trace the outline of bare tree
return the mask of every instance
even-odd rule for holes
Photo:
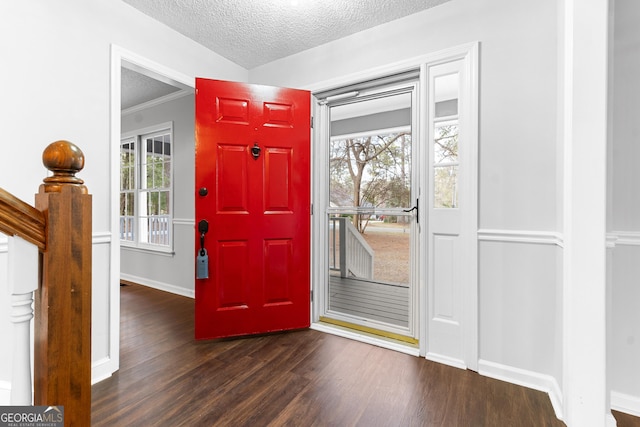
[[[342,206],[345,201],[337,200],[341,194],[344,198],[346,188],[351,188],[351,203],[355,208],[368,207],[375,207],[392,205],[399,206],[406,206],[408,200],[410,169],[410,142],[410,136],[407,132],[351,138],[332,142],[331,157],[330,162],[332,182],[331,195],[332,202]],[[356,214],[353,218],[354,225],[363,234],[370,218],[370,214]]]

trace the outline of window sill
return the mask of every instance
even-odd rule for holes
[[[120,248],[130,251],[163,256],[171,257],[175,256],[175,252],[170,248],[159,248],[151,246],[137,246],[126,243],[122,241],[120,243]]]

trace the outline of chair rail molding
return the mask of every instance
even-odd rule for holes
[[[555,231],[540,231],[518,230],[492,229],[485,229],[478,229],[478,241],[492,241],[510,243],[541,244],[557,246],[561,248],[564,247],[563,234]]]
[[[612,231],[607,234],[607,247],[611,248],[615,248],[617,246],[640,246],[640,231]]]

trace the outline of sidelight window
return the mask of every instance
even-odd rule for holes
[[[459,73],[451,73],[437,76],[433,80],[433,106],[432,111],[433,141],[433,188],[434,208],[458,208],[458,203],[459,158],[458,153],[459,128],[458,115],[459,81]]]

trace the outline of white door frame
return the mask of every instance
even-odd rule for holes
[[[111,48],[110,103],[110,148],[109,152],[110,168],[110,228],[111,232],[109,313],[109,360],[101,365],[101,370],[94,374],[94,382],[108,377],[119,369],[120,311],[120,266],[119,209],[120,173],[121,108],[121,67],[127,68],[174,86],[195,88],[195,79],[155,62],[112,43]]]
[[[414,165],[418,164],[422,151],[419,145],[419,130],[417,124],[419,113],[419,84],[416,73],[414,78],[398,82],[388,83],[362,90],[359,94],[345,98],[341,97],[336,103],[323,102],[317,110],[323,117],[332,107],[347,104],[355,104],[359,102],[367,102],[373,98],[378,99],[401,94],[410,96],[412,109],[410,118],[411,138],[411,194],[406,206],[389,209],[381,209],[376,213],[383,213],[389,216],[400,215],[410,219],[410,266],[414,267],[409,273],[409,280],[410,284],[408,314],[408,325],[404,327],[381,323],[370,318],[363,326],[381,330],[393,335],[404,336],[418,339],[417,332],[419,331],[417,314],[419,296],[417,287],[418,279],[417,268],[418,252],[417,241],[419,227],[417,216],[404,210],[416,205],[416,199],[419,198],[420,178]],[[317,180],[318,214],[326,213],[325,209],[328,205],[326,198],[326,184],[329,180],[329,173],[326,166],[326,146],[316,144],[314,149],[316,154],[323,156],[325,161],[318,165],[313,176]],[[350,316],[339,312],[324,315],[339,321],[359,323]],[[319,302],[326,304],[320,306],[320,312],[324,313],[328,310],[327,291],[326,287],[322,293],[318,292]],[[325,139],[330,132],[330,123],[326,120],[319,120],[317,126],[323,126],[322,133]],[[326,222],[318,219],[318,236],[327,235]],[[334,213],[341,213],[345,210],[329,208]],[[316,257],[316,262],[323,263],[324,257],[320,260]],[[326,265],[319,270],[327,271]]]
[[[312,285],[314,296],[312,304],[312,328],[408,353],[430,358],[454,366],[476,370],[478,365],[478,258],[477,249],[478,209],[478,75],[479,42],[474,42],[392,64],[341,77],[310,86],[305,88],[316,93],[403,72],[420,69],[419,100],[418,111],[427,112],[427,66],[458,60],[464,60],[464,75],[460,92],[467,98],[462,107],[467,120],[465,128],[469,143],[464,165],[470,178],[466,199],[462,201],[468,208],[462,219],[463,241],[463,258],[460,263],[464,268],[461,302],[462,346],[462,358],[449,357],[430,353],[429,337],[427,333],[428,319],[432,315],[427,296],[433,285],[429,282],[428,265],[419,262],[418,285],[419,332],[420,342],[418,351],[409,347],[318,323],[324,302],[322,292],[317,292],[317,287],[324,279],[327,252],[321,224],[324,217],[321,207],[326,205],[324,191],[320,191],[325,184],[319,171],[326,162],[326,153],[314,151],[312,162],[312,202],[316,207],[312,221]],[[418,144],[428,140],[428,117],[421,112],[417,125],[420,133]],[[418,251],[422,260],[431,258],[428,254],[428,230],[423,229]],[[322,123],[326,120],[321,109],[316,108],[318,99],[313,97],[312,113],[314,117],[314,123]],[[316,125],[313,131],[313,141],[323,141],[328,139],[327,129]],[[423,171],[420,176],[421,196],[425,194],[428,187],[427,171]],[[421,225],[427,224],[429,213],[427,209],[421,209],[419,220]]]

